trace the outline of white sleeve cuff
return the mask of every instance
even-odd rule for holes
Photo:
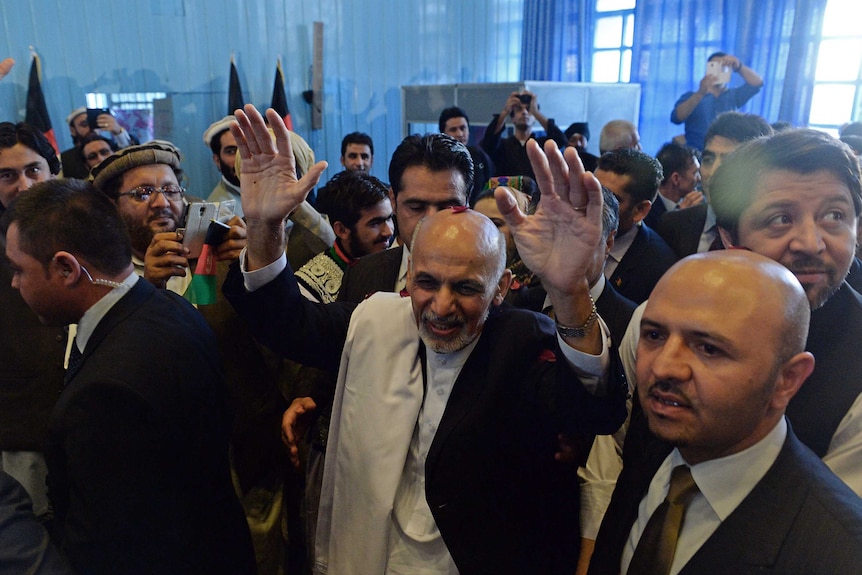
[[[264,267],[253,271],[247,271],[247,248],[243,248],[239,258],[241,271],[243,275],[245,289],[250,292],[257,290],[275,279],[287,266],[287,259],[284,253],[276,260]]]

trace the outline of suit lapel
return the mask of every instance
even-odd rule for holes
[[[712,572],[767,572],[774,566],[783,547],[789,530],[797,516],[810,488],[809,481],[799,474],[801,445],[788,428],[788,435],[776,461],[745,499],[727,518],[681,570],[679,575],[690,575]]]
[[[141,277],[135,284],[107,313],[99,322],[87,342],[86,348],[82,352],[82,359],[75,368],[67,371],[64,379],[66,386],[73,380],[94,350],[98,348],[102,341],[123,321],[144,302],[156,288]]]
[[[683,211],[688,213],[687,226],[688,230],[683,236],[687,245],[684,246],[686,252],[690,254],[696,253],[700,242],[700,237],[703,232],[703,228],[705,224],[707,211],[707,203],[702,203],[697,206]]]
[[[474,406],[478,405],[478,399],[485,390],[488,384],[488,373],[489,361],[491,353],[490,334],[495,322],[493,318],[493,310],[483,329],[482,334],[473,351],[465,363],[455,382],[442,419],[435,434],[426,459],[426,477],[431,477],[439,455],[450,434],[463,420]]]
[[[641,256],[647,245],[646,236],[643,226],[638,226],[636,235],[630,246],[618,264],[612,276],[609,281],[616,289],[625,289],[624,285],[630,280],[638,278],[631,278],[631,268],[640,263]]]

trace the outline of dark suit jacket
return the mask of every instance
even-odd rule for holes
[[[705,202],[689,208],[664,213],[656,230],[680,259],[697,252],[700,239],[706,220],[709,205]]]
[[[657,195],[653,202],[650,210],[644,220],[642,221],[653,230],[657,230],[662,217],[667,211],[664,201]]]
[[[372,294],[378,292],[393,292],[400,268],[404,245],[399,245],[398,247],[386,250],[360,258],[356,264],[348,268],[343,276],[340,290],[338,296],[339,301],[359,303]]]
[[[89,175],[89,169],[83,158],[81,148],[76,145],[62,152],[60,157],[63,175],[63,177],[68,178],[87,179]]]
[[[578,513],[578,492],[575,467],[554,461],[559,431],[577,434],[613,432],[624,419],[625,384],[615,375],[607,396],[599,399],[587,393],[561,357],[557,342],[553,324],[547,317],[520,310],[499,308],[490,315],[477,344],[456,381],[426,460],[426,497],[443,538],[462,575],[481,573],[571,573],[577,561]],[[262,340],[304,364],[333,369],[337,367],[354,304],[342,302],[326,305],[313,304],[300,296],[289,267],[275,280],[252,293],[245,292],[238,269],[234,267],[224,287],[225,294]]]
[[[862,562],[862,500],[832,473],[812,452],[802,445],[789,428],[787,439],[776,461],[752,491],[718,528],[680,571],[682,575],[759,573],[846,575],[859,573]],[[590,575],[619,574],[622,551],[632,525],[637,517],[639,503],[646,494],[651,479],[672,448],[652,435],[639,460],[626,462],[598,536],[589,571]]]
[[[248,527],[231,483],[228,462],[229,420],[225,388],[214,336],[197,310],[173,293],[156,289],[142,278],[102,318],[86,345],[80,365],[67,373],[67,384],[52,414],[46,456],[49,472],[49,492],[56,514],[59,544],[80,573],[225,573],[253,573],[256,569]]]
[[[624,256],[617,266],[609,281],[621,295],[638,304],[646,300],[660,278],[677,260],[676,255],[659,235],[647,226],[642,224],[639,228],[634,240]]]
[[[820,457],[825,455],[836,429],[856,399],[862,392],[862,356],[859,352],[859,343],[862,339],[862,297],[846,283],[822,306],[812,312],[806,348],[816,357],[815,369],[788,405],[786,414],[800,440]]]

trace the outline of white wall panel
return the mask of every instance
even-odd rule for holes
[[[388,157],[400,141],[400,89],[401,85],[516,81],[519,68],[522,0],[148,0],[4,0],[0,5],[0,57],[13,56],[18,63],[13,71],[0,85],[0,120],[23,120],[30,46],[34,46],[43,60],[43,89],[61,149],[72,145],[64,119],[70,110],[85,104],[86,92],[166,92],[173,98],[173,132],[170,138],[183,149],[192,193],[206,195],[218,177],[200,137],[207,126],[226,112],[230,55],[234,54],[246,100],[260,106],[269,105],[277,58],[281,56],[295,129],[310,142],[319,159],[330,160],[327,178],[339,169],[340,138],[354,129],[370,133],[376,142],[374,174],[386,181]],[[313,21],[324,21],[324,129],[311,131],[310,108],[300,95],[311,83]]]

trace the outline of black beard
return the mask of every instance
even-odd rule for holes
[[[132,217],[126,214],[121,214],[125,223],[130,236],[133,252],[138,255],[142,260],[147,250],[155,233],[146,225],[142,225]]]
[[[143,260],[155,234],[155,230],[151,229],[148,223],[142,224],[130,215],[126,214],[121,214],[130,236],[133,252]],[[162,230],[165,231],[174,231],[180,224],[179,219],[168,207],[160,211],[160,215],[167,216],[173,219],[174,223],[174,230]]]
[[[227,181],[235,186],[240,186],[240,182],[235,172],[231,167],[226,164],[219,158],[220,171],[222,175]]]

